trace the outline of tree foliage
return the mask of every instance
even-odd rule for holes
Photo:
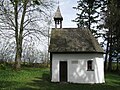
[[[97,24],[100,20],[99,21],[100,11],[101,4],[102,6],[101,0],[78,0],[77,3],[78,3],[77,7],[72,7],[77,10],[78,10],[77,17],[75,20],[72,21],[77,22],[78,28],[82,27],[86,27],[90,30],[92,30],[90,31],[94,34],[97,34],[97,30],[96,32],[95,27],[93,24]]]

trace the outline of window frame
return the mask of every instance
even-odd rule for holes
[[[93,66],[93,60],[88,60],[87,63],[87,71],[94,71]]]

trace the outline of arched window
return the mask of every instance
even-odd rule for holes
[[[88,61],[87,62],[87,70],[89,71],[93,71],[93,62],[94,61],[90,60]]]

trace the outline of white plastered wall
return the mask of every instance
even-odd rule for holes
[[[59,65],[60,61],[67,61],[68,71],[67,69],[68,73],[67,71],[68,75],[68,82],[75,83],[104,83],[104,66],[103,55],[101,54],[53,54],[52,65],[52,80],[50,81],[55,82],[59,82]],[[93,60],[93,70],[95,71],[87,71],[87,61],[89,60]],[[74,61],[77,63],[72,63]]]

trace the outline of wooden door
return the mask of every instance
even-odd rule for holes
[[[67,61],[60,61],[60,82],[67,82]]]

